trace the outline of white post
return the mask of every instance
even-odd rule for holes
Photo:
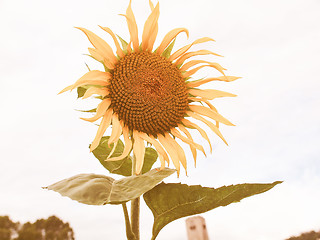
[[[206,224],[204,218],[200,216],[194,216],[196,217],[191,217],[186,219],[186,224],[187,230],[188,240],[209,240]]]

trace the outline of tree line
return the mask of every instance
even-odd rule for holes
[[[8,216],[0,216],[0,240],[74,240],[74,234],[73,230],[68,223],[64,223],[62,220],[55,216],[51,216],[46,219],[39,219],[33,223],[29,222],[22,224],[21,223],[12,221]]]
[[[310,232],[306,232],[301,234],[302,235],[297,236],[293,236],[285,240],[320,240],[320,230],[319,232],[311,231]]]

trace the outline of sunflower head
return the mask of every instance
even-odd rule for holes
[[[132,151],[136,159],[136,174],[140,173],[143,165],[145,149],[145,142],[152,144],[157,151],[161,164],[161,169],[171,160],[179,173],[181,164],[187,170],[187,164],[185,152],[175,139],[179,139],[189,146],[195,162],[198,150],[205,154],[204,148],[194,141],[188,129],[192,128],[197,130],[202,137],[207,140],[212,151],[211,143],[205,131],[192,120],[202,121],[225,142],[226,142],[219,130],[219,122],[228,125],[234,125],[219,114],[217,110],[209,101],[220,97],[231,97],[236,95],[213,89],[198,89],[200,85],[213,81],[222,81],[229,82],[237,79],[237,77],[225,75],[224,70],[218,63],[201,60],[189,59],[196,56],[205,55],[221,56],[206,49],[194,51],[189,51],[193,45],[214,40],[207,37],[201,38],[183,47],[172,53],[171,51],[176,38],[181,32],[189,35],[187,28],[177,28],[170,31],[166,34],[158,47],[154,51],[154,43],[158,33],[159,2],[155,7],[149,0],[151,12],[144,25],[141,42],[139,43],[138,30],[130,1],[127,11],[123,15],[126,19],[130,35],[129,43],[118,37],[107,27],[100,27],[112,36],[115,46],[115,53],[109,44],[89,30],[82,28],[77,28],[85,33],[94,48],[89,48],[89,52],[92,57],[103,64],[105,68],[105,72],[96,70],[90,71],[73,84],[65,88],[61,92],[85,86],[86,91],[82,98],[89,97],[93,95],[100,95],[102,100],[97,107],[95,116],[88,118],[81,118],[87,121],[94,122],[101,119],[97,134],[91,145],[90,150],[95,150],[107,128],[112,124],[112,132],[107,144],[116,143],[122,135],[126,145],[123,152],[119,157],[108,156],[105,161],[114,161],[122,159]],[[222,76],[200,79],[202,80],[193,80],[191,76],[204,67],[215,68]]]
[[[111,100],[111,107],[118,116],[130,130],[136,130],[155,137],[159,134],[163,134],[170,131],[170,129],[175,128],[184,116],[188,108],[188,95],[186,83],[181,74],[178,68],[165,58],[158,55],[158,54],[147,51],[132,52],[120,59],[111,72],[112,77],[108,86],[109,94],[108,96]]]

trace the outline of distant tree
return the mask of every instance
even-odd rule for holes
[[[20,231],[18,232],[19,236],[15,239],[18,240],[74,240],[74,234],[72,229],[69,225],[69,223],[65,223],[61,220],[55,216],[52,216],[47,219],[40,219],[36,221],[36,222],[32,224],[28,223],[24,224]]]
[[[0,240],[11,240],[14,235],[16,232],[19,225],[19,223],[16,223],[11,220],[8,216],[0,216]]]
[[[311,231],[310,232],[302,233],[302,234],[298,236],[294,236],[287,239],[285,240],[320,240],[320,230],[319,232]]]
[[[37,230],[34,224],[27,222],[22,227],[18,232],[18,237],[13,240],[42,240],[42,232]]]
[[[65,223],[56,216],[52,216],[47,219],[40,219],[33,223],[28,222],[22,225],[22,226],[18,223],[12,222],[8,216],[0,217],[0,240],[74,240],[74,234],[72,229],[69,224],[70,223]]]

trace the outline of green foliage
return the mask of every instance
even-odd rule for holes
[[[80,174],[75,176],[62,180],[47,187],[45,189],[51,190],[55,191],[59,193],[63,196],[66,196],[81,203],[92,205],[102,205],[108,202],[108,200],[112,187],[114,180],[113,178],[107,176],[94,174]]]
[[[89,113],[93,113],[96,112],[96,108],[88,110],[77,110],[77,111]]]
[[[0,216],[0,228],[7,229],[14,229],[14,231],[17,227],[17,223],[15,223],[7,216]]]
[[[19,225],[19,223],[16,223],[11,220],[8,216],[0,216],[0,240],[11,240],[14,233],[16,232]]]
[[[85,86],[81,86],[77,88],[77,96],[78,94],[77,98],[79,98],[83,97],[86,92],[89,88],[93,86],[101,88],[103,86],[97,85],[83,85]],[[103,99],[102,98],[101,96],[95,96],[95,98],[99,99]]]
[[[94,155],[100,162],[110,173],[117,174],[124,176],[131,176],[132,168],[132,160],[130,156],[128,156],[121,160],[115,161],[105,161],[112,150],[114,144],[111,144],[109,148],[108,143],[109,136],[104,136],[106,137],[102,137],[98,146],[93,152]],[[142,170],[142,173],[146,173],[150,170],[157,159],[157,152],[153,148],[147,147],[145,152],[144,163]],[[123,142],[119,139],[116,147],[112,157],[120,156],[123,152],[124,146]]]
[[[316,240],[320,239],[320,230],[319,232],[311,231],[310,232],[302,233],[301,235],[297,236],[293,236],[285,240]]]
[[[117,180],[107,176],[94,174],[80,174],[67,179],[62,180],[47,187],[44,189],[52,190],[79,202],[90,205],[119,204],[132,200],[140,196],[154,187],[166,177],[170,176],[175,170],[167,168],[166,169],[159,171],[155,169],[141,175],[127,177]]]
[[[185,184],[176,184],[170,183],[168,184],[162,183],[143,195],[146,203],[151,210],[154,216],[153,235],[152,239],[156,238],[159,232],[164,226],[173,221],[180,218],[209,211],[220,206],[225,206],[235,202],[238,202],[242,199],[253,195],[262,193],[269,190],[281,182],[276,182],[269,184],[244,184],[225,186],[216,189],[205,187],[198,185],[189,186]]]
[[[60,219],[55,216],[51,216],[47,219],[40,219],[38,220],[34,223],[30,223],[28,222],[24,224],[19,232],[19,236],[14,240],[74,240],[74,234],[72,229],[69,225],[68,223],[65,223]]]
[[[0,216],[0,240],[74,240],[74,234],[72,229],[69,224],[64,222],[55,216],[52,216],[47,219],[40,219],[33,223],[28,222],[22,225],[13,222],[6,216]]]
[[[156,161],[158,157],[156,150],[150,147],[146,147],[145,151],[144,162],[142,170],[142,173],[146,173],[147,172],[151,169],[153,165]]]
[[[175,43],[176,39],[176,37],[164,51],[162,54],[163,57],[168,58],[169,58]]]
[[[78,98],[79,98],[83,97],[85,93],[87,90],[87,88],[83,87],[78,87],[77,90]]]
[[[24,224],[22,228],[19,232],[19,236],[15,239],[18,240],[42,240],[42,234],[40,230],[39,232],[35,225],[30,223],[31,222],[28,222]]]
[[[10,240],[11,238],[11,236],[12,234],[10,229],[0,228],[0,240]]]
[[[106,136],[101,139],[99,144],[97,148],[92,151],[94,155],[107,170],[111,173],[117,174],[125,176],[129,176],[131,175],[132,167],[132,163],[130,155],[121,160],[117,161],[105,161],[109,155],[113,148],[114,144],[111,144],[109,148],[108,143],[109,136]],[[116,147],[114,152],[111,157],[116,157],[121,155],[124,149],[124,145],[122,141],[119,139]]]
[[[119,39],[122,46],[122,48],[125,54],[127,53],[127,49],[128,43],[122,38],[118,35],[117,34],[118,39]]]

